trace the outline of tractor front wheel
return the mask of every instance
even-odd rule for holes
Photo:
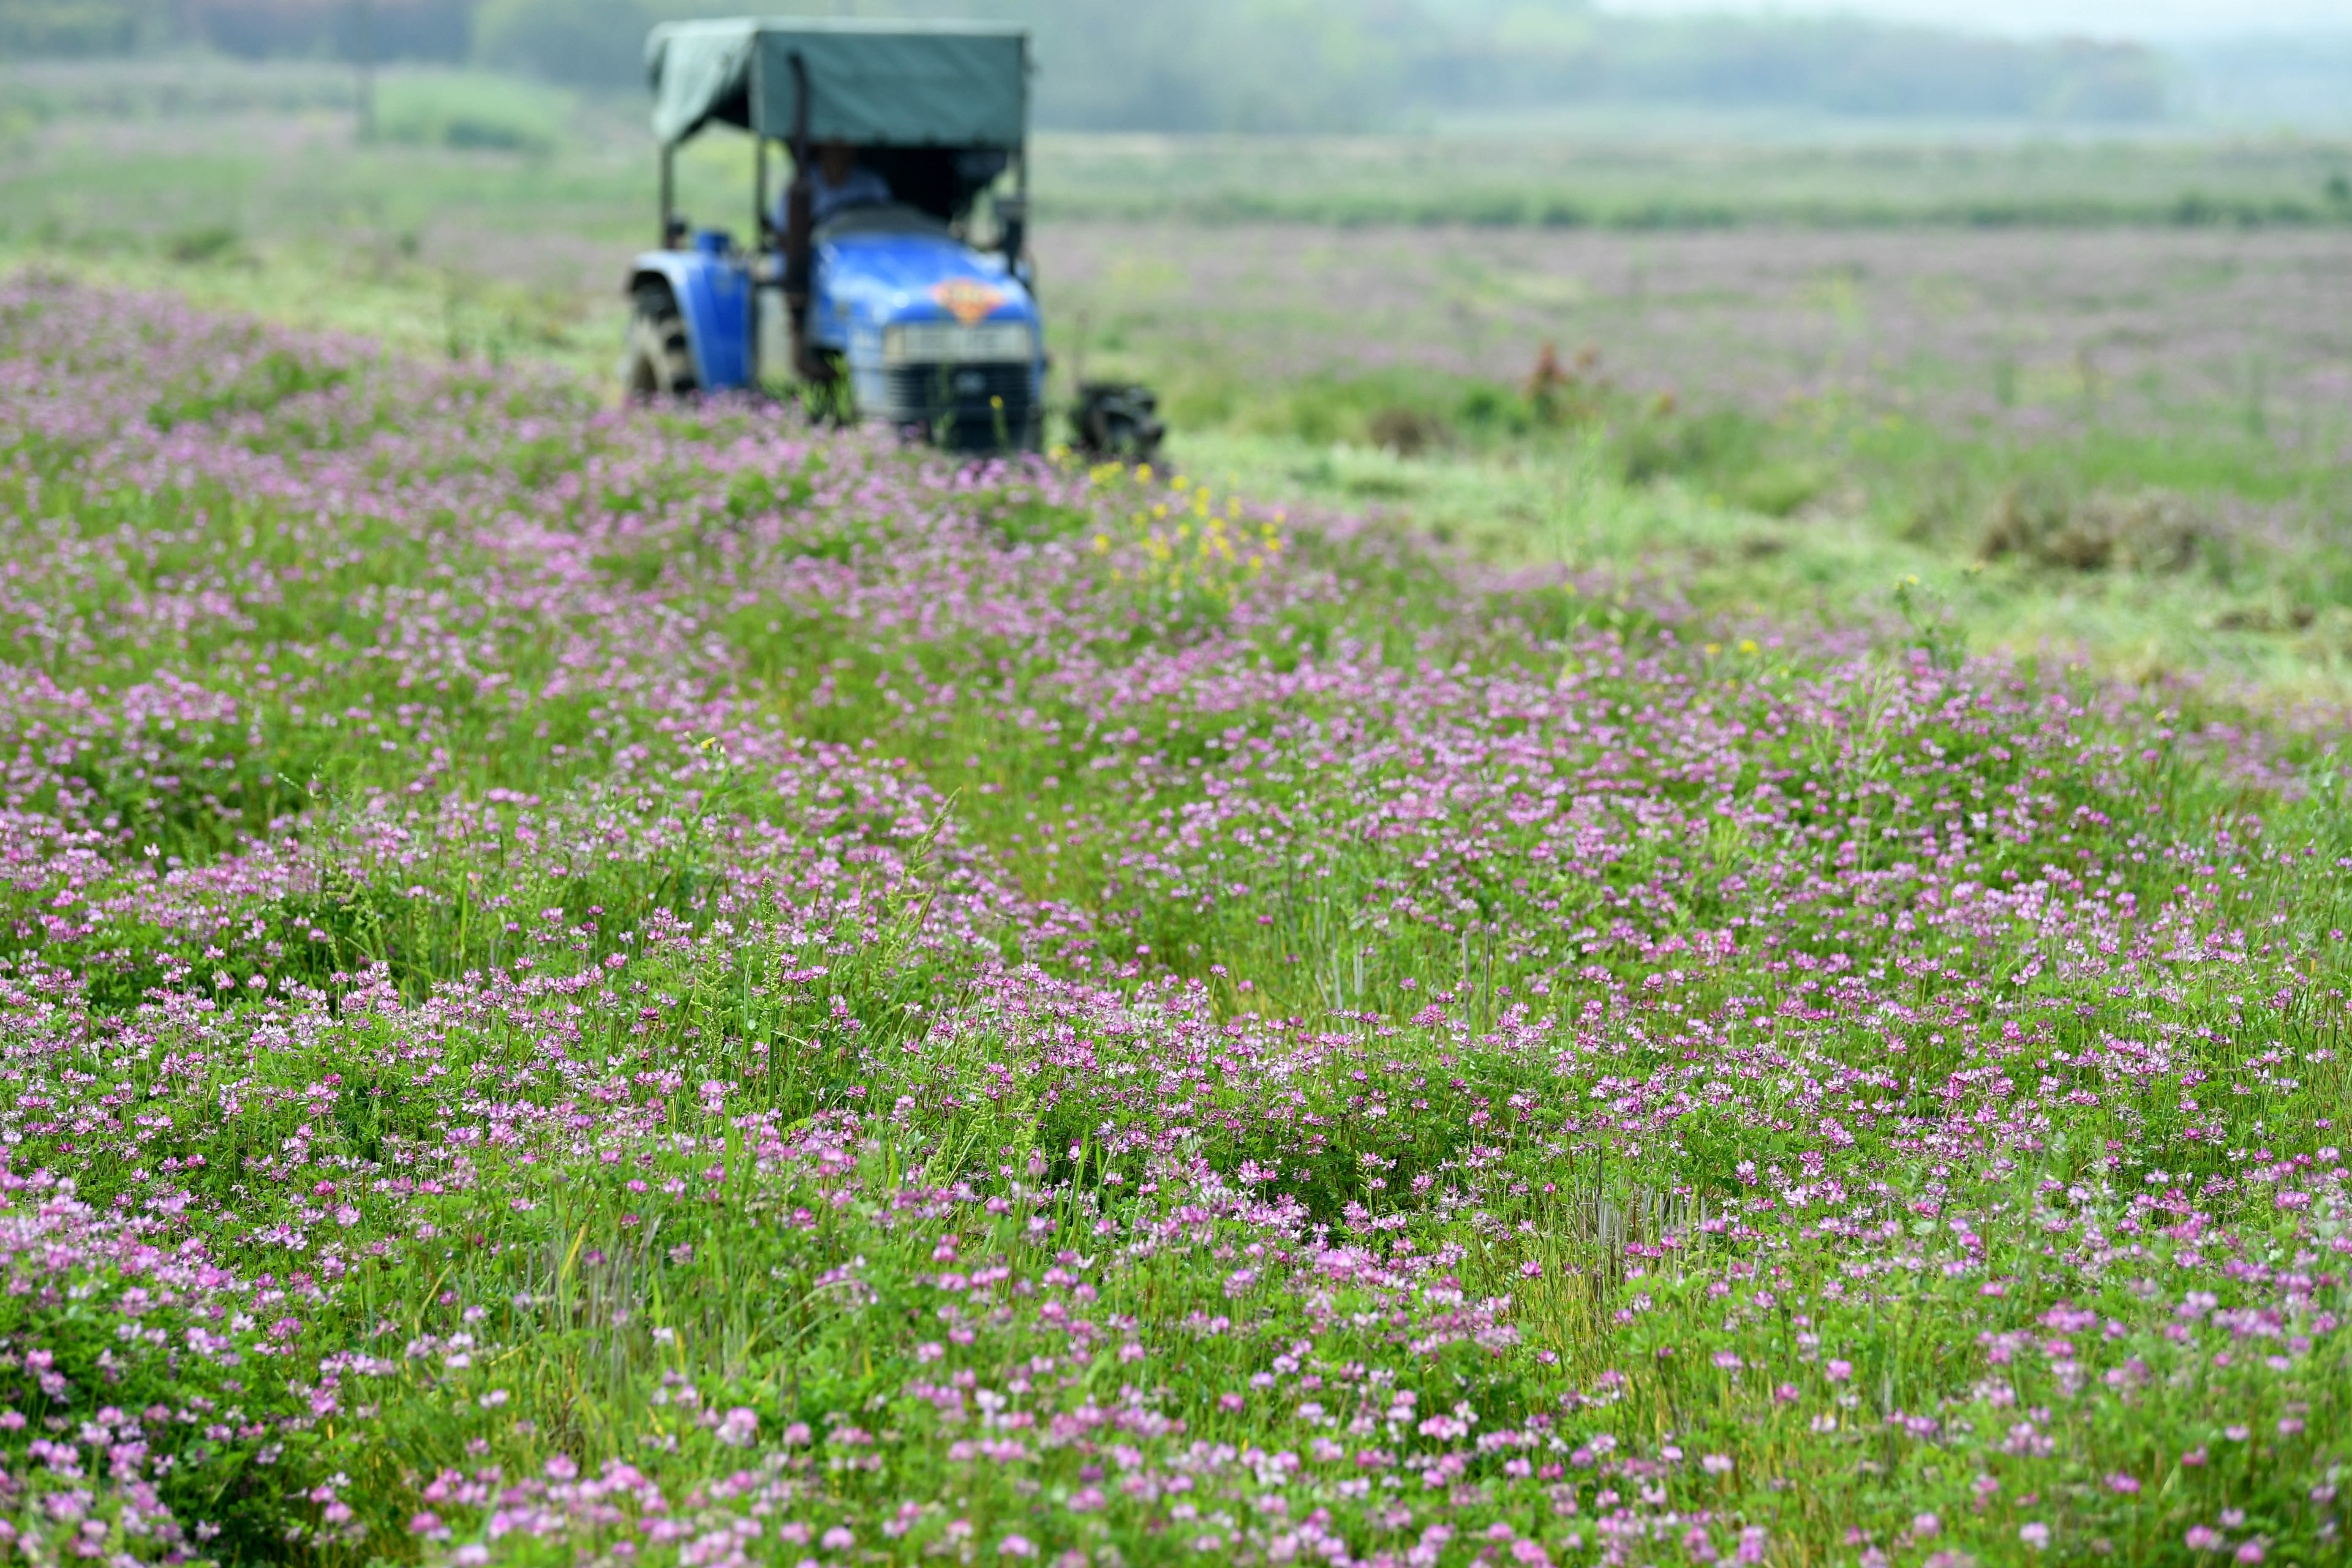
[[[698,384],[683,318],[667,283],[648,280],[636,285],[625,358],[625,382],[631,398],[645,402],[663,396],[681,396],[696,391]]]

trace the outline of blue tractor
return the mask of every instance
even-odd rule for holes
[[[806,19],[678,22],[655,28],[646,44],[655,132],[661,150],[661,247],[637,257],[627,285],[633,307],[625,372],[632,393],[646,397],[793,383],[816,409],[888,425],[956,450],[1035,449],[1043,441],[1046,358],[1024,242],[1029,45],[1023,30],[985,25]],[[717,123],[747,130],[754,140],[754,229],[748,247],[722,230],[692,231],[675,210],[674,155],[681,142]],[[772,198],[768,153],[778,143],[790,154],[790,179]]]

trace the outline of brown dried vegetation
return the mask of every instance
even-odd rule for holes
[[[1979,553],[1988,561],[2015,554],[2040,565],[2094,571],[2117,567],[2149,572],[2179,571],[2196,561],[2200,544],[2212,536],[2211,523],[2190,501],[2177,493],[2153,489],[2123,493],[2103,490],[2073,497],[2050,487],[2013,484],[2004,489],[1990,508],[1979,543]]]

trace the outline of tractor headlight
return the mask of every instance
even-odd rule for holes
[[[940,363],[1024,362],[1034,357],[1034,338],[1029,322],[1015,321],[968,324],[954,321],[906,322],[886,328],[883,336],[883,359],[886,365]]]

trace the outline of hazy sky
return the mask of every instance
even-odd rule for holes
[[[1779,12],[1786,14],[1846,13],[2021,34],[2083,33],[2097,36],[2154,39],[2320,30],[2352,33],[2352,0],[1604,0],[1603,9],[1654,12]]]

